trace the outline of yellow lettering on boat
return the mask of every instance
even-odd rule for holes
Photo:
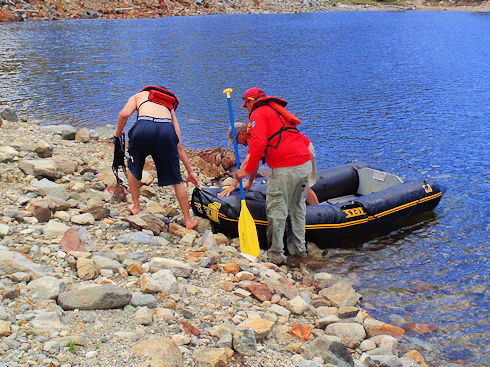
[[[423,185],[423,187],[426,193],[429,193],[433,191],[432,187],[428,184],[424,184],[426,185]]]
[[[217,202],[213,202],[205,206],[206,214],[212,221],[219,223],[218,215],[219,211],[220,208],[222,204]]]
[[[346,214],[346,218],[361,216],[366,214],[361,206],[356,208],[344,209],[343,210]]]

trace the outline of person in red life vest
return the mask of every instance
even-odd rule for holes
[[[147,155],[151,155],[156,167],[158,178],[158,186],[173,185],[174,189],[184,217],[186,228],[191,229],[198,225],[198,219],[191,216],[189,201],[180,171],[179,157],[183,163],[187,172],[186,184],[190,182],[200,188],[200,185],[181,142],[181,133],[175,111],[179,103],[177,97],[171,92],[161,87],[148,86],[129,98],[126,104],[119,114],[114,136],[119,137],[124,134],[123,130],[130,116],[137,110],[137,119],[134,125],[128,132],[129,143],[128,152],[128,183],[133,203],[128,208],[134,216],[140,212],[139,192],[141,185],[142,172]]]
[[[299,119],[284,108],[286,101],[276,97],[268,97],[261,88],[251,88],[244,93],[242,108],[246,107],[249,112],[251,127],[251,134],[248,142],[249,148],[247,164],[236,172],[235,177],[238,180],[256,172],[260,159],[264,156],[266,164],[270,167],[268,175],[266,198],[266,210],[268,222],[267,235],[270,247],[268,253],[270,261],[278,265],[286,263],[283,239],[286,231],[288,251],[292,254],[296,254],[302,257],[306,257],[305,234],[306,201],[309,179],[312,169],[310,154],[303,135],[298,131],[296,125],[300,123]]]
[[[311,188],[316,182],[316,169],[314,148],[310,140],[303,134],[301,134],[305,143],[308,147],[312,164],[312,172],[310,176],[306,201],[308,205],[320,205],[316,194]],[[251,125],[243,123],[235,123],[235,132],[237,143],[248,147],[248,141],[250,137],[251,129]],[[238,187],[239,181],[235,178],[233,182],[228,187],[218,194],[219,197],[228,196]],[[248,175],[248,181],[244,187],[248,192],[250,190],[253,184],[257,171]],[[229,128],[228,133],[230,141],[229,145],[233,144],[233,140],[232,135],[233,133],[231,128]],[[242,164],[243,169],[248,164],[249,154]]]

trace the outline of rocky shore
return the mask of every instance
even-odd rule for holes
[[[259,258],[253,261],[240,256],[238,239],[211,233],[210,221],[202,219],[196,231],[185,229],[171,189],[158,189],[154,183],[156,173],[149,163],[143,180],[146,184],[142,189],[143,212],[132,217],[127,209],[127,193],[117,190],[111,167],[112,157],[111,128],[79,129],[67,125],[45,126],[19,118],[12,109],[0,110],[0,200],[1,204],[0,237],[0,366],[151,366],[155,367],[200,366],[296,366],[301,367],[342,366],[415,367],[428,365],[416,349],[401,355],[396,346],[406,330],[373,318],[362,307],[362,297],[347,280],[335,274],[313,272],[293,258],[286,266],[278,267]],[[191,159],[203,185],[208,186],[218,177],[224,179],[233,165],[233,155],[230,151],[218,148],[201,151],[190,151]],[[309,242],[309,257],[321,258],[322,252]]]
[[[95,19],[100,18],[110,19],[121,18],[155,18],[167,16],[218,14],[275,13],[292,13],[351,10],[386,10],[390,11],[411,10],[440,10],[490,12],[490,1],[460,1],[446,0],[437,2],[420,0],[411,0],[401,1],[391,4],[385,2],[341,0],[111,0],[107,1],[91,0],[0,0],[0,22],[9,22],[29,20]]]

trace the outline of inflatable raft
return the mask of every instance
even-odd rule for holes
[[[322,248],[337,246],[342,242],[367,238],[381,228],[387,227],[405,218],[412,218],[437,206],[444,191],[436,182],[427,178],[404,182],[397,176],[374,168],[363,162],[355,162],[336,167],[317,171],[317,183],[313,188],[321,205],[306,206],[306,238]],[[241,205],[239,189],[227,197],[218,197],[217,194],[223,190],[219,188],[197,189],[193,191],[191,205],[195,214],[212,220],[215,229],[231,237],[237,237],[238,223]],[[245,193],[247,206],[256,224],[261,247],[267,248],[266,234],[267,220],[265,207],[266,191],[266,178],[255,179],[252,190]]]

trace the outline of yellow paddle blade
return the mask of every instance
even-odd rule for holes
[[[238,224],[239,236],[241,252],[247,254],[257,257],[260,255],[260,249],[257,234],[255,223],[246,205],[245,200],[241,200],[241,210]]]

